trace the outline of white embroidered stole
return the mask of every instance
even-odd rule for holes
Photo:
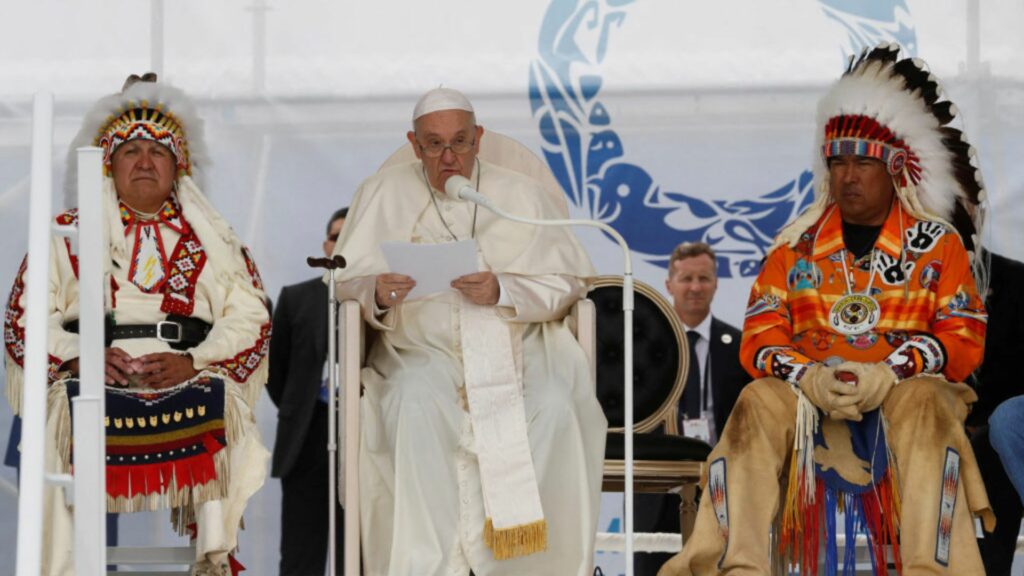
[[[493,306],[477,306],[464,300],[460,307],[460,316],[466,392],[478,457],[486,520],[483,539],[499,561],[545,550],[547,543],[546,522],[544,518],[527,432],[523,393],[521,365],[517,370],[510,326],[497,315]]]

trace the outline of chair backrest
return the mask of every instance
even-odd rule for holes
[[[634,309],[633,404],[634,432],[649,432],[664,424],[664,432],[672,434],[679,433],[677,420],[678,404],[681,397],[690,360],[681,322],[673,308],[665,298],[649,285],[635,280]],[[622,431],[624,424],[624,392],[623,387],[624,347],[622,299],[622,276],[600,276],[588,296],[594,303],[596,310],[596,349],[597,397],[603,408],[611,431]]]
[[[548,195],[548,199],[556,209],[560,218],[568,217],[567,201],[563,190],[546,164],[523,144],[498,132],[486,130],[482,138],[478,157],[487,162],[527,175],[541,183]],[[383,170],[394,165],[413,161],[417,158],[410,144],[405,143],[382,164],[378,171]]]

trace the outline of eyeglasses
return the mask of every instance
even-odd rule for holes
[[[461,137],[450,144],[446,144],[437,139],[432,140],[425,144],[417,142],[423,155],[429,158],[436,158],[442,156],[446,149],[450,149],[453,153],[458,155],[465,154],[471,151],[475,145],[475,139],[467,141]]]
[[[329,234],[327,238],[329,242],[335,242],[337,241],[339,237],[339,233],[332,233],[334,234]]]

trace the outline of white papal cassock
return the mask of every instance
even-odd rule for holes
[[[571,305],[583,296],[594,268],[571,232],[561,228],[541,228],[502,220],[486,209],[450,200],[428,185],[419,161],[386,169],[361,184],[336,250],[349,261],[339,280],[339,298],[360,300],[366,321],[375,329],[361,383],[365,386],[360,464],[361,516],[364,567],[370,576],[467,575],[471,568],[476,575],[590,576],[599,501],[607,423],[596,396],[584,355],[565,320]],[[378,247],[382,241],[442,243],[473,236],[480,246],[480,269],[496,272],[502,287],[502,301],[483,313],[499,317],[511,336],[504,348],[489,339],[482,344],[488,354],[511,357],[521,380],[528,445],[547,529],[547,550],[505,560],[496,560],[483,535],[486,514],[477,453],[479,444],[468,410],[463,359],[466,346],[481,347],[481,340],[464,318],[470,304],[454,291],[402,303],[389,311],[374,305],[374,276],[389,271]],[[481,161],[470,180],[499,207],[523,217],[555,218],[555,209],[538,183],[521,175]]]

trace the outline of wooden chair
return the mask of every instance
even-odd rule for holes
[[[678,409],[690,360],[681,322],[671,305],[653,287],[635,280],[634,341],[634,491],[646,493],[675,493],[681,497],[680,524],[684,542],[692,533],[697,511],[696,489],[711,448],[706,442],[678,435]],[[618,276],[601,276],[588,296],[595,308],[596,322],[594,348],[585,350],[595,363],[597,395],[610,423],[606,446],[603,489],[607,491],[623,491],[625,486],[624,440],[623,345],[622,278]]]

